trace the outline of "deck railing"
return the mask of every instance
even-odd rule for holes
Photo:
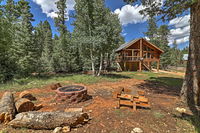
[[[138,56],[118,56],[116,59],[117,62],[128,61],[137,61],[144,60],[142,61],[152,60],[156,60],[158,59],[154,57],[148,58],[142,58]]]

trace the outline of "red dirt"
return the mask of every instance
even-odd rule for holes
[[[55,91],[47,88],[37,88],[28,90],[37,98],[36,104],[42,104],[44,107],[38,111],[64,111],[68,107],[83,107],[83,110],[89,113],[92,118],[90,122],[82,127],[72,130],[72,133],[84,133],[82,132],[95,133],[129,133],[136,127],[140,128],[146,133],[180,133],[185,132],[184,128],[179,127],[177,118],[174,117],[175,108],[180,105],[179,99],[175,94],[169,95],[169,93],[165,93],[165,91],[162,91],[158,93],[153,90],[147,88],[152,88],[162,90],[166,90],[168,92],[170,88],[156,84],[152,87],[153,86],[145,86],[146,81],[142,80],[132,79],[128,79],[117,82],[106,82],[89,85],[84,85],[87,87],[90,97],[87,101],[72,105],[68,105],[63,103],[58,103],[55,99]],[[122,86],[131,89],[144,90],[147,92],[146,96],[148,97],[151,104],[151,109],[138,109],[137,111],[133,112],[131,108],[125,107],[121,109],[116,109],[117,103],[117,99],[112,98],[112,91]],[[0,125],[0,129],[5,129],[10,133],[21,133],[23,129],[13,129],[13,128]],[[25,129],[24,128],[25,132],[44,133],[49,133],[53,131],[45,130],[38,130]],[[19,92],[14,96],[17,97],[20,92]],[[187,129],[192,127],[184,127]],[[175,93],[174,89],[172,92]]]

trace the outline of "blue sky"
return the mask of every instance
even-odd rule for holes
[[[130,41],[130,40],[142,37],[145,37],[143,33],[147,31],[147,21],[146,23],[147,18],[139,14],[139,10],[145,8],[141,5],[128,5],[121,0],[105,0],[105,3],[106,7],[110,8],[110,10],[118,15],[123,29],[122,34],[124,37],[126,42]],[[41,21],[43,21],[48,20],[51,25],[52,30],[55,35],[57,32],[54,23],[53,17],[57,16],[56,15],[55,13],[57,9],[55,3],[56,0],[28,0],[30,3],[31,8],[31,12],[33,13],[35,21],[33,23],[34,27],[35,26]],[[170,46],[175,39],[178,44],[179,44],[179,48],[183,48],[188,45],[189,35],[189,15],[185,15],[183,16],[175,19],[168,22],[164,23],[160,21],[158,22],[158,26],[165,24],[169,25],[171,34],[169,38],[170,43],[169,44]],[[69,7],[67,11],[68,11],[69,14],[74,12],[74,8],[73,8],[75,4],[74,0],[68,0],[67,5]],[[70,19],[66,22],[67,24],[68,29],[71,33],[73,30],[73,26],[70,24],[73,23],[73,18],[68,18]]]

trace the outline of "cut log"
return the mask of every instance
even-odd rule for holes
[[[16,108],[18,113],[32,111],[34,110],[34,103],[33,103],[29,100],[25,98],[21,98],[17,100],[15,104]]]
[[[10,92],[5,92],[3,96],[2,97],[1,101],[0,102],[0,123],[6,123],[13,119],[15,115],[16,111],[14,104],[14,98],[12,93]]]
[[[88,114],[84,113],[79,113],[67,112],[69,113],[63,112],[40,112],[33,111],[29,112],[24,112],[16,115],[16,118],[9,123],[7,123],[11,126],[15,128],[22,128],[41,129],[54,129],[57,127],[62,127],[66,126],[75,127],[79,125],[85,124],[88,120],[89,118]]]
[[[63,111],[66,112],[74,112],[79,113],[83,112],[83,108],[67,108]]]
[[[55,90],[60,87],[62,87],[60,83],[55,83],[57,84],[52,84],[50,85],[50,89]]]
[[[20,93],[19,98],[25,98],[30,100],[31,101],[35,101],[36,99],[31,93],[27,91],[24,91]]]

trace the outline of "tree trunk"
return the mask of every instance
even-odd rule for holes
[[[34,110],[34,103],[33,103],[29,100],[25,98],[21,98],[17,100],[15,104],[16,108],[18,113],[32,111]]]
[[[92,50],[90,50],[90,54],[91,62],[92,71],[93,75],[95,75],[95,71],[94,60]]]
[[[5,92],[0,102],[0,123],[4,122],[6,123],[13,119],[15,115],[16,111],[15,112],[14,99],[13,94],[10,92]]]
[[[103,56],[101,52],[100,59],[99,71],[97,75],[98,76],[100,76],[102,69],[103,60]]]
[[[9,123],[8,124],[13,127],[16,128],[22,128],[41,129],[53,129],[57,127],[61,127],[66,126],[75,127],[80,124],[84,124],[88,119],[89,118],[87,114],[85,112],[84,114],[80,113],[68,112],[69,113],[63,112],[37,112],[33,111],[31,112],[27,112],[21,113],[16,115],[16,118]]]
[[[187,64],[186,73],[182,88],[181,92],[181,96],[182,100],[186,102],[191,110],[194,114],[200,116],[197,106],[200,106],[200,23],[199,25],[200,19],[200,0],[198,0],[195,4],[191,6],[190,13],[191,11],[190,26],[190,39],[189,52],[189,56]]]

